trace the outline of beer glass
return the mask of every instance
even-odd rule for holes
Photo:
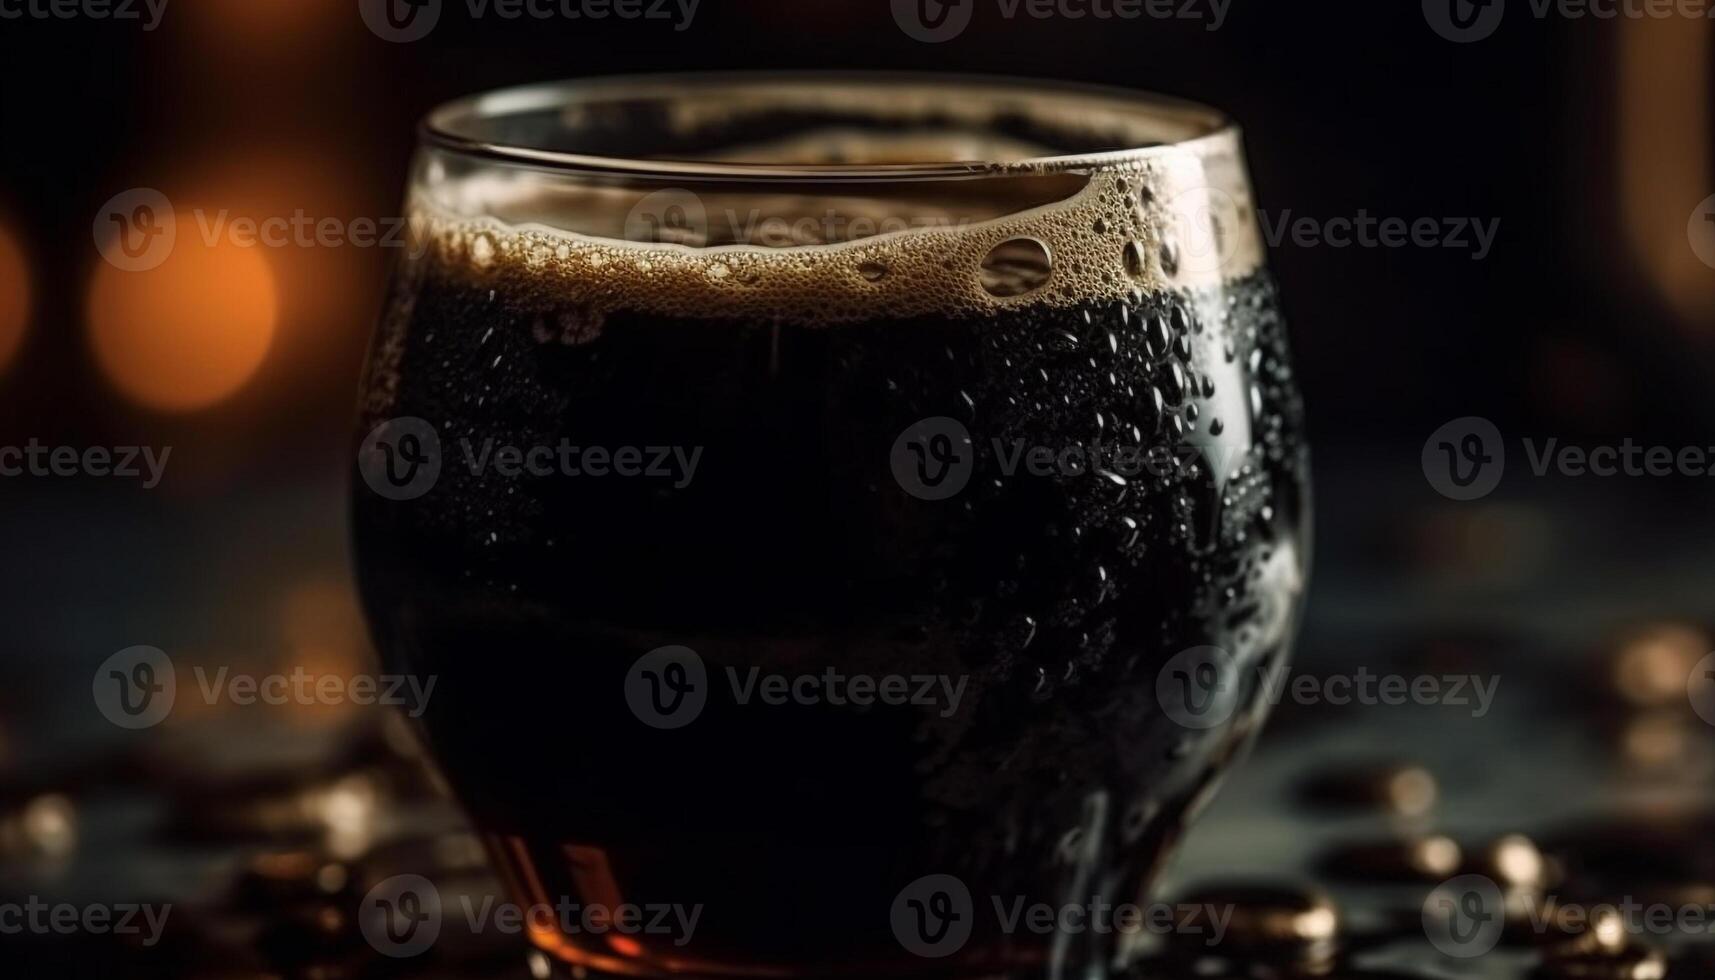
[[[922,75],[689,75],[577,82],[501,91],[440,107],[425,122],[407,193],[413,246],[396,267],[367,368],[353,493],[358,574],[373,634],[389,668],[437,678],[422,721],[428,743],[519,901],[596,912],[532,922],[529,940],[561,962],[599,973],[651,977],[1103,977],[1141,937],[1137,926],[1062,912],[1141,900],[1175,840],[1264,717],[1263,678],[1288,657],[1307,567],[1307,473],[1299,403],[1274,286],[1266,272],[1237,129],[1215,111],[1163,98],[1050,83]]]

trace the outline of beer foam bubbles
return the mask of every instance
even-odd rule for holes
[[[813,324],[926,315],[975,316],[1032,305],[1060,307],[1155,292],[1213,287],[1251,274],[1263,263],[1261,241],[1236,134],[1225,130],[1193,142],[1072,161],[1059,168],[996,167],[992,173],[949,180],[846,182],[744,182],[594,186],[536,172],[481,172],[455,179],[434,171],[411,196],[411,222],[417,246],[445,273],[473,278],[531,300],[572,305],[599,315],[624,309],[672,316],[759,318]]]

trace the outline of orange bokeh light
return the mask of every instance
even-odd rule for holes
[[[228,239],[206,241],[194,216],[180,213],[174,247],[165,262],[147,271],[130,272],[103,261],[97,268],[87,299],[91,348],[106,377],[128,397],[147,407],[167,411],[194,411],[220,403],[244,386],[263,364],[276,332],[279,304],[274,275],[262,248],[237,244]]]
[[[0,228],[0,372],[9,365],[21,346],[28,323],[30,307],[30,285],[22,251],[15,239],[4,228]]]

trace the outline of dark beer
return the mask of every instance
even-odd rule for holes
[[[1219,265],[1198,268],[1171,234],[1185,177],[1143,158],[937,183],[770,187],[760,178],[496,192],[463,214],[420,180],[412,212],[421,247],[397,271],[369,371],[355,512],[360,579],[377,642],[391,668],[439,678],[422,722],[433,750],[519,901],[699,910],[694,930],[532,928],[531,939],[565,961],[616,974],[722,976],[1035,975],[1106,967],[1123,937],[1007,926],[997,907],[1140,901],[1178,832],[1261,720],[1263,673],[1286,658],[1304,577],[1307,483],[1298,404],[1274,287],[1255,259],[1251,224],[1227,226]],[[777,131],[744,133],[752,160],[759,144],[864,147],[862,163],[907,152],[880,135],[843,136],[795,114],[796,145]],[[604,235],[563,228],[599,208],[631,216]],[[1203,726],[1193,716],[1218,687],[1236,710]],[[1231,158],[1200,172],[1224,174],[1221,194],[1242,193],[1242,172]],[[1188,649],[1221,650],[1170,677]],[[387,434],[423,424],[434,434],[405,443]],[[1185,684],[1182,711],[1163,692]],[[378,472],[402,492],[376,492]]]

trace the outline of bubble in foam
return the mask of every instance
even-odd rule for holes
[[[492,266],[496,258],[497,246],[494,236],[486,232],[479,232],[471,239],[469,252],[471,260],[479,269],[486,269]]]
[[[1052,276],[1053,266],[1052,255],[1045,244],[1035,238],[1016,238],[999,243],[983,257],[980,268],[982,286],[990,294],[999,297],[1019,296],[1039,289]]]

